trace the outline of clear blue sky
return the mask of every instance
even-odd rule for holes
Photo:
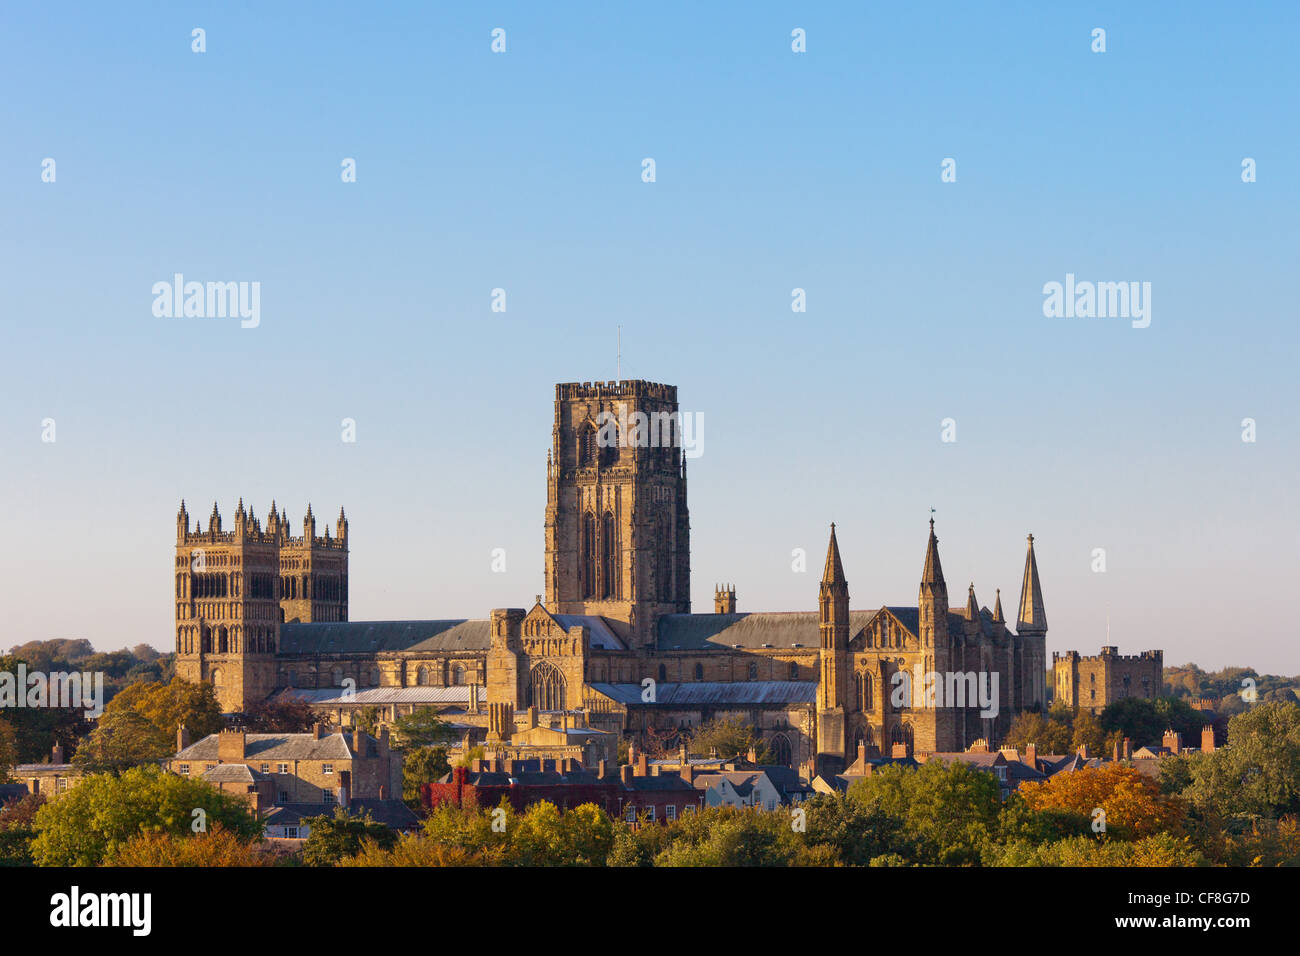
[[[0,646],[57,636],[171,647],[174,516],[182,496],[204,520],[216,498],[228,522],[239,495],[264,517],[274,496],[298,530],[308,500],[322,519],[346,505],[351,524],[351,609],[354,620],[482,616],[492,607],[528,605],[542,586],[544,471],[555,382],[614,378],[616,326],[623,325],[623,375],[678,384],[683,409],[705,415],[705,448],[689,469],[695,609],[710,610],[713,581],[734,581],[741,610],[812,610],[829,521],[836,520],[854,608],[915,602],[931,505],[954,604],[972,579],[982,604],[1016,605],[1027,532],[1035,533],[1053,650],[1096,652],[1107,636],[1125,652],[1162,646],[1168,662],[1300,672],[1294,609],[1298,565],[1296,321],[1298,20],[1293,3],[1221,4],[741,4],[161,4],[6,5],[0,12],[0,257],[4,294],[0,344],[0,516]],[[192,279],[261,282],[261,321],[154,318],[151,287],[179,272]],[[1152,282],[1152,322],[1044,318],[1042,285],[1065,278]],[[791,572],[792,548],[810,552],[808,573]],[[807,289],[808,312],[791,312],[791,288]],[[957,160],[957,183],[939,182],[943,158]],[[507,30],[507,53],[490,52],[492,28]],[[1257,419],[1258,442],[1241,442],[1242,418]],[[793,28],[807,30],[807,54],[790,52]],[[356,158],[358,182],[340,182],[343,158]],[[1242,158],[1257,160],[1258,182],[1241,182]],[[342,418],[357,420],[356,444],[340,441]],[[192,28],[206,29],[207,53],[191,53]],[[495,287],[507,289],[507,313],[489,311]],[[957,420],[957,442],[940,442],[940,421]],[[642,158],[657,160],[657,182],[641,182]],[[1090,51],[1093,27],[1107,30],[1105,54]],[[507,573],[491,572],[490,553],[506,548]],[[1091,571],[1093,548],[1106,548],[1107,572]],[[56,183],[41,182],[43,158],[56,159]],[[56,420],[56,443],[41,442],[42,419]]]

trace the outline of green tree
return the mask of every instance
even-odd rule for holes
[[[1187,758],[1186,771],[1191,779],[1183,793],[1200,812],[1213,811],[1225,817],[1257,817],[1274,818],[1287,814],[1300,813],[1300,707],[1294,704],[1277,701],[1258,705],[1232,718],[1228,726],[1228,747],[1209,753],[1194,754]]]
[[[120,846],[141,833],[158,832],[182,836],[192,833],[195,820],[204,819],[209,830],[218,824],[243,839],[252,840],[260,836],[263,826],[252,816],[244,802],[197,779],[170,774],[155,765],[128,769],[119,776],[92,773],[57,799],[40,807],[35,817],[36,836],[31,845],[33,859],[41,866],[98,866]]]
[[[1005,740],[1005,744],[1023,751],[1029,744],[1034,744],[1039,753],[1048,754],[1072,753],[1070,726],[1057,717],[1043,714],[1039,712],[1024,712],[1013,718]]]
[[[368,813],[357,816],[349,816],[343,807],[336,807],[332,816],[323,816],[307,819],[303,821],[310,829],[310,833],[301,850],[302,862],[310,866],[333,866],[345,858],[357,855],[367,842],[372,842],[381,849],[390,849],[396,844],[398,834],[390,828],[373,820]]]
[[[690,739],[690,750],[697,754],[708,754],[715,751],[722,758],[746,757],[751,748],[755,750],[757,764],[767,764],[771,762],[771,755],[757,728],[739,716],[723,718],[715,718],[701,725]]]
[[[394,746],[404,750],[425,747],[433,747],[450,744],[456,740],[456,732],[444,722],[433,708],[419,708],[409,714],[397,718],[393,725],[395,733]]]
[[[72,762],[86,772],[118,772],[134,766],[159,762],[171,754],[174,742],[153,723],[137,711],[129,709],[117,709],[111,713],[105,712],[94,731],[81,743]]]
[[[208,683],[192,683],[176,677],[170,683],[142,681],[127,686],[106,707],[104,716],[130,710],[148,719],[163,736],[174,742],[179,728],[184,726],[196,740],[218,731],[225,725],[213,686]]]
[[[403,800],[414,809],[421,805],[420,788],[425,784],[435,782],[450,771],[446,749],[439,747],[420,747],[409,751],[404,755],[403,770]]]
[[[1195,741],[1198,737],[1205,718],[1181,698],[1163,697],[1152,700],[1128,696],[1116,701],[1104,708],[1100,717],[1101,726],[1108,735],[1118,734],[1131,740],[1134,748],[1160,745],[1166,730],[1171,729],[1182,734],[1184,741]]]
[[[914,845],[916,862],[941,865],[958,865],[978,863],[984,846],[995,835],[1002,805],[998,780],[992,773],[975,769],[961,761],[945,762],[933,759],[915,769],[898,765],[888,765],[851,785],[848,796],[869,809],[902,821],[902,835]]]
[[[1070,752],[1077,753],[1081,747],[1086,747],[1089,756],[1104,756],[1107,751],[1106,733],[1099,719],[1090,710],[1082,709],[1073,717],[1073,729]]]

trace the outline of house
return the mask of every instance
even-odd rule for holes
[[[310,835],[310,821],[314,818],[333,815],[337,808],[327,808],[314,804],[283,804],[270,809],[265,819],[265,835],[268,839],[277,840],[305,841]],[[367,815],[375,822],[402,833],[412,833],[420,830],[420,820],[403,801],[394,799],[377,800],[371,799],[353,799],[345,809],[349,817]]]
[[[14,767],[10,775],[15,782],[24,784],[28,793],[44,795],[48,799],[61,794],[81,780],[83,772],[80,768],[66,761],[63,747],[56,743],[52,749],[50,762],[21,764]]]

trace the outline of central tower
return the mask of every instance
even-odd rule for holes
[[[546,609],[553,614],[596,614],[632,624],[632,641],[639,647],[653,643],[657,617],[671,613],[690,613],[689,521],[686,500],[686,471],[675,386],[638,381],[557,384],[552,448],[548,455],[548,491],[546,513]]]

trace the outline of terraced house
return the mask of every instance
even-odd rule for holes
[[[779,763],[836,772],[862,747],[870,752],[962,750],[976,739],[999,740],[1016,712],[1046,703],[1046,619],[1032,536],[1028,545],[1014,632],[997,596],[992,610],[979,604],[972,584],[962,605],[950,607],[932,519],[923,555],[916,605],[887,604],[850,611],[848,584],[833,525],[814,609],[772,613],[739,611],[735,588],[716,589],[711,613],[692,612],[686,458],[682,453],[676,387],[639,380],[556,385],[551,449],[548,453],[544,551],[545,591],[528,607],[495,609],[483,619],[356,623],[348,619],[347,520],[341,509],[333,531],[319,536],[310,506],[300,536],[292,536],[287,515],[273,506],[264,526],[240,500],[230,532],[214,504],[206,531],[191,523],[183,502],[177,518],[175,577],[177,672],[186,679],[212,681],[226,711],[239,712],[251,701],[276,693],[306,696],[324,710],[376,706],[389,716],[418,707],[438,707],[464,726],[494,726],[497,741],[542,724],[596,728],[625,735],[650,746],[675,746],[680,731],[717,716],[738,715],[760,730]],[[973,699],[931,707],[911,694],[900,703],[893,693],[899,673],[996,675],[996,707],[983,709]],[[665,429],[653,442],[609,423]]]

